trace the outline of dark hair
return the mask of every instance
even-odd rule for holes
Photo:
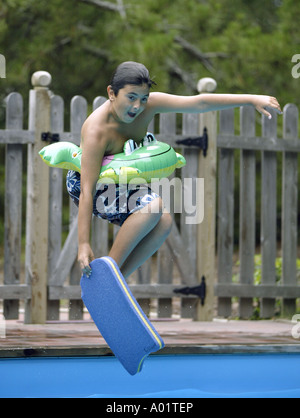
[[[129,61],[128,62],[124,62],[118,66],[111,80],[110,84],[115,95],[117,96],[120,89],[124,88],[127,84],[134,85],[138,85],[147,84],[150,88],[157,83],[150,79],[150,75],[148,70],[143,64],[135,62]]]

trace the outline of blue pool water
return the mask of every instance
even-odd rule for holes
[[[206,355],[159,355],[151,356],[146,360],[142,372],[134,376],[129,375],[114,357],[65,357],[0,359],[0,397],[30,397],[39,398],[69,397],[76,398],[82,397],[117,398],[210,398],[239,397],[300,398],[300,354],[216,354]]]

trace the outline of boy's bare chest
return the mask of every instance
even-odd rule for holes
[[[114,154],[118,153],[123,152],[123,148],[125,143],[128,139],[132,139],[138,143],[142,141],[145,136],[147,132],[148,124],[145,120],[139,120],[141,121],[136,121],[129,125],[125,126],[120,129],[110,129],[108,133],[107,149],[105,154]]]

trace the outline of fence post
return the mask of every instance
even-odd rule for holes
[[[216,227],[216,171],[217,149],[217,112],[207,112],[199,115],[199,123],[200,135],[202,135],[204,128],[207,128],[208,140],[208,149],[205,157],[202,151],[199,156],[199,178],[204,178],[204,219],[202,223],[198,225],[197,238],[197,242],[198,254],[197,258],[198,264],[198,272],[199,282],[203,276],[205,276],[206,286],[206,297],[204,306],[200,306],[198,302],[197,315],[197,321],[212,321],[214,314],[214,300],[215,264],[215,243],[216,239],[215,235]],[[198,84],[198,89],[199,93],[212,93],[216,90],[217,84],[215,80],[211,78],[202,78]]]
[[[51,75],[44,71],[38,71],[33,74],[32,79],[32,84],[35,89],[30,90],[29,105],[29,130],[35,132],[35,143],[28,146],[27,198],[26,241],[26,282],[31,285],[31,300],[26,304],[25,323],[42,324],[46,322],[47,316],[47,277],[48,255],[48,222],[49,200],[49,169],[43,162],[38,153],[46,144],[41,140],[41,133],[50,131],[50,98],[48,86],[51,84]]]

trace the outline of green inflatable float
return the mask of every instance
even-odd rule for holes
[[[153,134],[147,133],[140,147],[132,140],[128,140],[124,146],[124,152],[109,156],[105,156],[103,160],[99,178],[99,183],[108,183],[110,179],[119,184],[129,183],[133,184],[150,183],[155,180],[159,180],[169,176],[173,173],[175,169],[183,167],[186,163],[184,157],[176,152],[170,145],[156,140]],[[44,147],[39,153],[44,162],[49,166],[72,170],[79,172],[81,171],[81,159],[82,151],[80,147],[70,142],[57,142]]]

